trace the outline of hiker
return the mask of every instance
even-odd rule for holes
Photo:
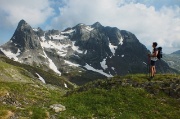
[[[155,75],[156,71],[155,66],[156,60],[157,62],[158,49],[156,48],[157,44],[156,42],[153,42],[152,46],[153,48],[152,54],[148,54],[149,58],[151,59],[150,64],[150,70],[151,74],[150,79],[152,79]]]

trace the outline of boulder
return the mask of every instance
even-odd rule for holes
[[[56,112],[56,113],[61,112],[66,110],[65,106],[64,106],[60,104],[54,104],[49,107]]]

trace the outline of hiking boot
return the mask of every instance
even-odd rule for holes
[[[148,78],[148,81],[150,81],[155,77],[152,76]]]

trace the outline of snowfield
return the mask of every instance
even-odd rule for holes
[[[0,49],[8,58],[12,59],[13,57],[14,61],[18,61],[18,57],[16,56],[19,56],[21,52],[18,48],[18,50],[16,54],[15,54],[10,51],[3,50],[1,47]]]

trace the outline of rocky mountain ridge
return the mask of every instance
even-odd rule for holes
[[[177,51],[176,51],[170,54],[175,54],[180,55],[180,50],[179,50]]]
[[[180,53],[179,55],[177,50],[176,52],[174,52],[170,54],[164,54],[163,59],[163,60],[167,62],[167,63],[170,67],[175,69],[179,71],[180,71]]]
[[[5,44],[0,47],[1,52],[3,52],[6,56],[15,60],[16,61],[27,64],[39,67],[47,71],[51,70],[60,75],[65,75],[74,72],[78,72],[82,74],[92,74],[102,78],[107,77],[112,77],[115,75],[122,75],[136,73],[147,73],[148,58],[147,57],[148,49],[142,44],[141,44],[134,34],[124,30],[120,30],[115,27],[104,27],[98,22],[92,25],[79,24],[71,28],[68,28],[63,31],[56,30],[52,30],[44,31],[40,28],[35,29],[30,26],[26,21],[22,20],[19,23],[17,28],[11,39]],[[163,61],[159,61],[157,64],[157,68],[160,73],[169,73],[176,71],[172,69]],[[81,78],[77,81],[74,77],[69,80],[77,83],[86,80]]]

